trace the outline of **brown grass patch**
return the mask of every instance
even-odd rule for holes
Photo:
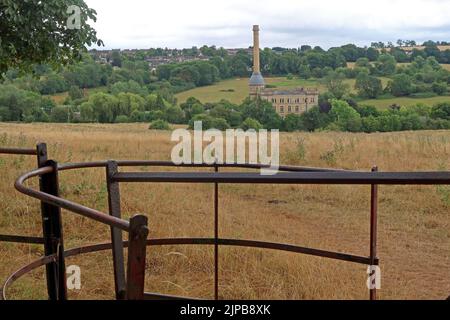
[[[360,186],[275,186],[221,185],[220,190],[220,236],[224,237],[276,241],[363,255],[368,255],[369,188]],[[445,299],[450,292],[450,243],[450,188],[430,186],[380,186],[379,252],[382,274],[381,299]],[[220,248],[220,298],[247,299],[365,299],[369,295],[365,286],[366,271],[364,266],[301,255],[241,248]],[[294,165],[323,166],[369,170],[375,163],[383,171],[434,170],[450,169],[450,131],[416,132],[362,134],[340,133],[294,133],[281,135],[281,163]],[[51,158],[66,162],[112,159],[169,159],[172,146],[169,133],[148,130],[146,124],[103,125],[0,124],[0,145],[32,147],[37,141],[47,141]],[[211,237],[213,233],[213,189],[211,185],[123,184],[121,188],[124,217],[143,212],[149,216],[150,237]],[[213,287],[213,262],[212,247],[149,247],[146,290],[174,294],[211,298]],[[39,203],[14,191],[12,184],[17,176],[35,166],[35,159],[19,156],[0,156],[1,179],[0,184],[0,233],[40,234]],[[82,291],[70,292],[71,299],[110,299],[114,298],[111,253],[105,252],[69,258],[67,264],[79,264],[82,269]],[[107,210],[104,171],[99,169],[61,173],[61,190],[64,197],[103,211]],[[67,248],[110,240],[108,227],[67,212],[63,212],[64,229]],[[10,273],[41,255],[43,250],[38,246],[0,243],[0,279],[4,280]],[[13,298],[45,299],[44,275],[42,268],[19,280],[10,291]]]

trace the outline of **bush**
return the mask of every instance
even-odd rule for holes
[[[221,118],[215,118],[210,116],[206,114],[201,114],[194,116],[189,123],[189,127],[190,129],[194,129],[194,123],[200,121],[202,122],[202,128],[203,130],[214,129],[222,130],[222,131],[230,128],[230,127],[228,123],[225,119]]]
[[[152,122],[149,127],[150,130],[170,130],[170,126],[169,126],[168,122],[167,122],[163,120],[159,119]]]
[[[410,97],[415,98],[431,98],[437,96],[437,94],[433,92],[417,92],[419,93],[414,93],[410,95]]]
[[[284,131],[291,132],[300,130],[304,130],[304,127],[302,119],[300,115],[293,114],[289,114],[284,118],[283,129]]]
[[[444,95],[447,91],[447,83],[443,82],[434,82],[432,85],[433,92],[434,92],[439,95]]]
[[[395,96],[406,96],[412,93],[414,89],[413,86],[411,78],[406,74],[398,74],[394,76],[393,76],[392,80],[389,82],[388,87],[390,91],[391,94]]]
[[[450,120],[450,103],[439,103],[435,105],[434,105],[431,111],[431,117],[434,119],[441,119]]]
[[[341,130],[346,131],[357,132],[361,130],[361,116],[354,108],[350,107],[348,103],[344,101],[333,99],[332,102],[332,108],[330,114],[334,119],[336,123],[340,128]]]
[[[116,123],[129,123],[130,121],[128,117],[124,115],[120,115],[116,117],[115,122]]]
[[[68,97],[72,100],[76,100],[84,98],[84,94],[82,90],[77,86],[71,86],[68,93],[69,95]]]
[[[51,113],[50,118],[51,122],[60,123],[67,123],[69,120],[69,108],[65,106],[55,106],[51,111]]]
[[[254,129],[255,130],[259,130],[263,128],[263,127],[260,122],[255,119],[251,118],[248,118],[244,121],[243,121],[240,127],[241,128],[244,130]]]

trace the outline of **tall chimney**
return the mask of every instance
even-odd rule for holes
[[[263,91],[265,87],[265,83],[264,79],[261,74],[260,69],[260,63],[259,40],[259,26],[254,24],[253,29],[253,35],[254,39],[253,48],[253,72],[251,77],[249,81],[249,89],[251,97],[258,97]]]
[[[254,42],[253,47],[253,72],[256,73],[260,73],[260,61],[259,42],[259,27],[258,25],[254,25],[253,28],[253,38]]]

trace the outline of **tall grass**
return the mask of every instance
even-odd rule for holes
[[[220,237],[250,239],[289,243],[368,256],[369,186],[342,186],[220,185]],[[450,293],[450,208],[448,200],[448,188],[432,186],[379,186],[379,257],[381,261],[382,287],[379,294],[382,299],[444,299]],[[254,249],[220,247],[220,297],[230,299],[334,299],[364,299],[368,297],[365,266],[302,255]],[[383,171],[436,170],[450,169],[450,134],[448,130],[412,132],[363,134],[340,133],[281,133],[281,162],[285,164],[368,170],[375,164]],[[50,156],[60,162],[111,159],[169,159],[172,146],[169,133],[148,130],[145,124],[108,125],[0,124],[0,141],[2,145],[31,147],[39,141],[47,141]],[[126,219],[137,212],[149,216],[150,237],[211,237],[213,233],[213,185],[163,184],[121,184],[123,214]],[[148,247],[146,291],[211,298],[213,291],[213,254],[211,246],[173,246],[169,247]],[[0,233],[41,234],[39,203],[14,191],[12,184],[17,175],[35,167],[35,159],[21,156],[0,156]],[[111,252],[102,252],[69,258],[67,263],[80,265],[82,273],[82,290],[68,292],[72,299],[114,299]],[[61,192],[64,197],[106,212],[105,172],[100,168],[61,173]],[[109,241],[109,228],[85,218],[63,211],[66,248]],[[42,247],[34,245],[0,243],[0,279],[4,279],[13,271],[42,255]],[[10,292],[13,298],[46,299],[44,273],[41,268],[15,282]],[[33,180],[31,186],[37,187],[37,181]]]

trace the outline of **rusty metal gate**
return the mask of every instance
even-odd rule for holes
[[[114,271],[115,293],[117,299],[189,299],[186,297],[178,297],[146,292],[144,288],[146,246],[187,245],[209,245],[214,247],[214,299],[219,299],[219,246],[233,246],[269,249],[304,254],[372,266],[380,264],[377,255],[377,219],[378,185],[450,185],[450,172],[379,172],[375,166],[370,172],[287,166],[281,166],[278,173],[274,175],[261,175],[255,172],[220,172],[220,168],[262,169],[261,165],[198,164],[176,165],[168,161],[105,161],[63,164],[48,159],[46,145],[42,142],[34,149],[0,148],[0,154],[33,155],[37,157],[37,169],[24,174],[16,180],[15,187],[19,192],[39,200],[41,205],[43,237],[33,237],[18,235],[0,235],[0,241],[36,244],[43,244],[45,253],[43,257],[19,269],[10,276],[2,286],[0,298],[7,299],[6,291],[16,279],[41,266],[46,266],[47,293],[50,300],[67,300],[65,258],[81,254],[106,250],[112,250]],[[345,185],[371,185],[370,216],[370,236],[368,256],[360,256],[288,244],[237,239],[228,239],[219,237],[219,184],[322,184]],[[120,207],[120,183],[208,183],[214,185],[214,238],[180,238],[148,239],[149,230],[147,217],[141,214],[134,215],[129,221],[122,219]],[[59,194],[59,172],[87,168],[105,168],[108,197],[109,212],[105,213],[62,198]],[[61,208],[110,226],[111,232],[111,242],[65,250],[62,229]],[[162,167],[211,168],[212,172],[120,172],[119,167],[144,167]],[[26,180],[39,177],[39,191],[25,186]],[[369,299],[376,300],[376,289],[370,289]],[[127,265],[125,269],[124,248],[128,248]],[[128,232],[128,241],[123,240],[123,231]]]

